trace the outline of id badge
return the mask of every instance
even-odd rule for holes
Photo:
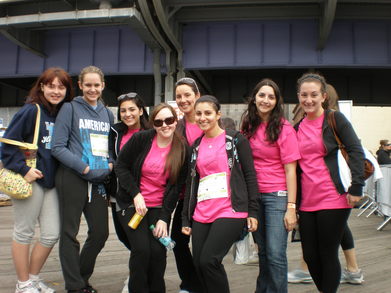
[[[287,195],[287,191],[278,191],[277,196],[282,196],[286,197]]]
[[[92,133],[90,134],[90,138],[92,153],[95,156],[99,156],[108,158],[108,137],[107,135]]]
[[[200,202],[206,200],[218,198],[224,198],[228,197],[227,175],[225,171],[220,173],[217,173],[206,176],[201,179],[199,184],[197,197],[197,201]]]

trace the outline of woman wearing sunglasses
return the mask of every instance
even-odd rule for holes
[[[135,133],[129,141],[122,149],[116,163],[115,170],[119,184],[119,190],[116,200],[121,210],[120,223],[125,231],[132,250],[129,263],[130,271],[129,291],[138,293],[165,292],[164,276],[166,265],[166,248],[154,238],[167,237],[171,218],[171,214],[175,208],[177,202],[179,191],[183,185],[186,177],[186,146],[182,139],[175,131],[177,123],[177,116],[175,110],[167,104],[162,103],[155,107],[150,117],[150,123],[153,124],[153,129]],[[144,217],[136,229],[129,228],[128,223],[136,212]],[[148,228],[152,225],[156,226],[153,232]]]
[[[133,135],[141,130],[149,129],[148,115],[145,109],[144,102],[138,94],[133,92],[132,92],[118,96],[118,112],[117,117],[119,122],[112,126],[109,137],[109,143],[113,152],[114,159],[116,160],[121,149],[130,139]],[[120,209],[116,203],[117,183],[117,179],[114,170],[110,176],[110,180],[107,186],[107,192],[110,197],[110,202],[112,209],[112,216],[115,229],[119,240],[130,250],[130,245],[125,232],[119,221],[120,214]],[[128,292],[128,278],[122,292]]]

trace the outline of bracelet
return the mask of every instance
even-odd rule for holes
[[[288,202],[290,201],[286,202],[289,203],[296,204],[296,202]]]
[[[289,209],[296,209],[296,205],[297,204],[293,203],[288,202],[287,207]]]

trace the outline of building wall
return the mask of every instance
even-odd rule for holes
[[[387,139],[391,140],[391,107],[379,107],[357,106],[353,106],[352,113],[352,123],[355,129],[357,134],[362,141],[363,145],[375,155],[379,145],[379,141],[382,139]]]

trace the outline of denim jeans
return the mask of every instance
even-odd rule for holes
[[[288,233],[284,224],[284,218],[287,206],[287,196],[278,196],[276,191],[271,193],[261,193],[258,199],[259,205],[259,223],[258,230],[252,234],[259,248],[259,274],[257,280],[256,293],[283,293],[287,292],[287,259],[286,254]]]

